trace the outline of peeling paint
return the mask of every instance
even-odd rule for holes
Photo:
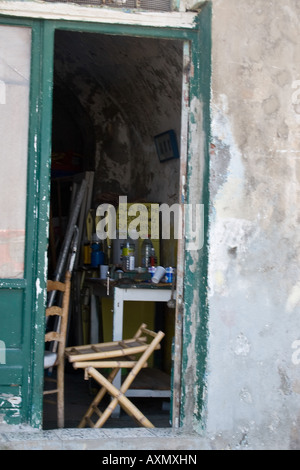
[[[4,341],[2,340],[0,340],[0,364],[6,364],[6,345]]]
[[[229,157],[229,164],[226,170],[226,179],[221,187],[220,186],[216,197],[215,208],[219,217],[228,217],[228,214],[239,213],[243,198],[244,176],[245,172],[241,157],[241,153],[236,144],[231,127],[228,112],[228,97],[221,93],[218,97],[218,104],[213,104],[214,110],[212,124],[212,129],[213,139],[218,146],[218,150],[223,154],[225,149],[228,149]]]
[[[0,394],[0,407],[8,406],[7,405],[9,402],[9,406],[13,407],[19,407],[22,401],[22,399],[20,396],[16,396],[12,394],[11,394],[4,393]]]
[[[245,403],[249,404],[249,405],[253,403],[252,395],[251,395],[250,391],[245,388],[241,390],[240,395],[240,399]]]
[[[40,278],[37,278],[36,281],[36,293],[37,297],[41,295],[43,292],[43,290],[40,285]]]
[[[287,299],[286,304],[286,308],[285,308],[287,313],[292,313],[298,305],[300,302],[300,280],[297,284],[292,287]]]
[[[11,407],[19,406],[21,404],[22,400],[22,398],[21,397],[17,397],[13,396],[15,397],[8,398],[8,402],[13,406]]]
[[[207,342],[208,338],[207,279],[206,236],[207,232],[208,196],[208,143],[209,121],[209,109],[208,104],[210,96],[210,18],[211,12],[209,4],[199,17],[202,43],[201,54],[195,49],[191,67],[193,71],[190,83],[190,91],[191,95],[189,128],[190,134],[187,185],[187,202],[192,203],[203,203],[205,208],[203,233],[204,237],[203,249],[186,252],[185,305],[183,339],[183,386],[182,405],[184,413],[183,425],[202,433],[206,426],[207,400]],[[199,93],[199,86],[202,93]]]
[[[234,347],[234,354],[237,356],[244,356],[244,357],[248,356],[251,350],[251,346],[249,341],[247,337],[242,333],[241,333],[236,339]]]

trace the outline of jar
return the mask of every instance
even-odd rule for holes
[[[124,270],[129,271],[133,271],[135,268],[135,245],[129,242],[127,242],[123,245],[122,254],[122,266]]]

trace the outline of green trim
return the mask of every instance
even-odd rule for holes
[[[38,119],[35,106],[39,96],[39,57],[40,27],[37,21],[14,18],[1,17],[0,24],[6,26],[27,27],[31,29],[31,63],[30,86],[29,117],[28,142],[27,183],[26,220],[24,266],[24,279],[18,280],[11,279],[1,280],[0,285],[0,295],[5,303],[5,289],[9,289],[13,298],[22,289],[24,293],[19,319],[21,332],[20,344],[18,348],[9,350],[8,358],[9,364],[1,369],[0,392],[7,387],[5,380],[5,369],[10,366],[11,370],[22,368],[22,381],[19,392],[21,399],[21,404],[18,413],[14,413],[14,409],[6,409],[5,420],[9,423],[29,423],[28,415],[32,381],[31,370],[32,363],[31,358],[32,343],[31,338],[31,333],[34,329],[33,313],[34,309],[35,281],[36,277],[35,264],[36,245],[37,209],[35,194],[37,185],[36,168],[38,157],[35,153],[35,137],[39,132]]]
[[[26,296],[25,314],[26,314],[24,327],[27,323],[31,325],[31,331],[26,333],[27,349],[30,353],[29,370],[30,381],[28,384],[28,402],[26,408],[26,423],[32,424],[31,407],[34,399],[33,388],[33,380],[34,370],[37,366],[34,360],[34,353],[37,345],[33,336],[37,324],[36,319],[37,306],[36,300],[38,284],[36,279],[40,279],[40,288],[43,288],[42,281],[38,275],[38,259],[41,255],[38,235],[38,231],[40,215],[39,204],[40,182],[38,173],[40,156],[40,144],[39,140],[40,132],[40,118],[39,109],[41,109],[41,98],[40,81],[41,65],[40,61],[41,53],[41,23],[34,20],[32,30],[32,60],[31,73],[30,118],[29,140],[28,175],[27,214],[25,271],[28,282],[28,292]]]
[[[193,40],[197,35],[197,24],[194,29],[174,28],[166,26],[167,27],[160,27],[144,26],[120,24],[101,23],[58,20],[49,20],[55,29],[81,32],[105,34],[121,36],[144,37],[166,39]]]
[[[0,282],[0,292],[2,288],[3,289],[8,289],[6,288],[15,289],[25,289],[26,285],[27,284],[25,279],[1,279]]]
[[[2,25],[30,27],[32,32],[31,53],[31,62],[28,149],[27,182],[25,258],[24,279],[17,280],[7,279],[0,281],[0,295],[4,294],[4,289],[17,290],[24,290],[22,316],[22,344],[20,350],[10,352],[12,368],[21,366],[23,370],[23,380],[21,388],[22,405],[18,416],[11,410],[6,410],[5,415],[6,422],[15,424],[22,423],[30,424],[34,427],[41,427],[43,375],[45,292],[47,260],[45,254],[47,250],[50,167],[49,163],[50,159],[52,88],[50,77],[53,66],[53,46],[49,40],[49,35],[43,21],[1,17],[0,21]],[[5,370],[1,367],[0,393],[3,388]],[[49,71],[49,60],[52,64]]]
[[[209,133],[210,126],[209,107],[210,93],[211,5],[207,4],[200,13],[194,29],[152,27],[56,20],[31,20],[1,17],[0,23],[5,24],[29,26],[32,28],[32,63],[28,168],[27,218],[26,237],[25,280],[17,281],[1,280],[0,287],[24,289],[24,326],[29,324],[30,334],[25,333],[23,347],[24,375],[23,384],[28,381],[27,392],[24,401],[22,420],[36,428],[42,427],[42,404],[43,370],[45,295],[47,268],[47,250],[50,192],[50,166],[51,142],[53,67],[54,41],[55,30],[69,30],[122,36],[147,37],[191,41],[193,75],[190,84],[190,100],[197,97],[203,105],[204,119],[203,129],[207,138],[205,144],[205,168],[203,172],[204,186],[201,203],[205,204],[205,226],[207,232],[208,210],[208,181]],[[190,253],[186,252],[185,304],[182,361],[182,394],[181,425],[193,419],[203,427],[203,412],[205,408],[205,378],[208,330],[207,285],[207,233],[205,233],[205,245],[200,254],[200,261],[193,275],[189,269],[193,262]],[[195,369],[197,381],[196,387],[190,388],[187,370],[188,360],[188,345],[195,340]],[[196,331],[192,334],[190,328],[195,325],[190,316],[195,291],[199,293],[201,311],[197,312]],[[191,152],[191,144],[188,154],[188,186],[191,179],[192,162],[198,157]],[[196,119],[191,112],[190,125]],[[190,398],[191,391],[194,395]]]
[[[46,258],[48,242],[49,222],[50,180],[51,156],[51,136],[52,114],[52,87],[53,65],[54,37],[54,32],[47,22],[40,22],[40,35],[39,74],[40,94],[38,102],[39,131],[36,138],[37,146],[36,160],[38,185],[36,185],[36,205],[38,209],[38,214],[36,228],[36,257],[35,264],[36,274],[35,279],[39,279],[39,285],[33,286],[34,312],[32,324],[35,326],[32,330],[32,343],[34,347],[32,351],[32,379],[31,402],[29,419],[29,423],[34,427],[40,427],[42,422],[43,398],[43,369],[45,322],[45,316],[46,296],[45,298],[47,275],[47,262]]]
[[[185,268],[185,282],[184,299],[185,309],[183,319],[182,381],[182,392],[181,425],[186,425],[200,432],[205,426],[207,345],[208,341],[208,304],[207,300],[208,280],[208,228],[209,206],[209,160],[210,126],[211,44],[211,17],[212,11],[211,4],[207,3],[198,17],[199,26],[198,40],[192,42],[192,61],[195,73],[190,82],[190,101],[197,97],[202,105],[203,120],[202,131],[205,141],[199,154],[193,154],[193,135],[189,136],[187,187],[187,196],[188,202],[193,203],[197,202],[204,205],[204,242],[203,247],[198,253],[198,263],[196,267],[190,252],[186,251]],[[200,168],[202,175],[202,199],[198,201],[190,201],[191,181],[194,162],[204,152],[204,168]],[[196,118],[191,109],[190,124],[196,123]],[[193,359],[189,358],[190,348],[192,344]]]
[[[191,273],[189,268],[194,264],[190,254],[186,251],[186,260],[185,269],[186,275],[184,297],[185,308],[183,320],[182,378],[182,397],[180,415],[181,425],[192,422],[193,427],[203,428],[205,424],[205,399],[206,379],[205,381],[208,332],[207,281],[208,258],[207,245],[208,212],[209,194],[208,187],[209,173],[210,98],[211,60],[211,6],[209,2],[203,8],[199,16],[194,30],[186,30],[170,28],[160,28],[140,26],[83,23],[64,21],[54,22],[54,27],[58,29],[107,34],[186,40],[191,41],[193,69],[194,73],[190,81],[190,101],[195,97],[199,99],[203,105],[203,112],[204,116],[203,129],[206,139],[204,152],[205,156],[205,167],[202,171],[203,181],[202,201],[197,201],[205,206],[205,227],[204,246],[200,254],[199,263],[195,272]],[[193,374],[194,380],[196,375],[196,384],[189,385],[190,379],[186,373],[188,364],[188,349],[190,344],[195,341],[195,366]],[[195,292],[198,292],[200,301],[198,307],[196,322],[196,330],[191,334],[191,330],[195,325],[190,314]],[[188,156],[188,188],[192,173],[191,162],[199,156],[192,154],[191,145]],[[191,112],[190,123],[197,118]],[[187,199],[189,202],[189,190],[187,190]],[[193,389],[194,396],[190,396]]]

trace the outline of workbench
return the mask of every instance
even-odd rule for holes
[[[131,284],[118,282],[118,284],[111,283],[108,295],[107,292],[106,281],[95,278],[86,279],[86,283],[90,289],[91,299],[91,316],[93,327],[91,330],[91,343],[97,343],[98,339],[95,335],[99,330],[99,321],[96,301],[95,296],[103,297],[108,296],[113,298],[113,324],[112,341],[119,341],[123,339],[123,330],[124,302],[131,301],[168,302],[171,298],[172,293],[171,284],[167,284],[161,283],[157,285],[150,282],[144,283]],[[137,384],[125,393],[127,396],[136,397],[161,397],[170,398],[171,394],[170,389],[170,377],[166,374],[160,371],[154,370],[157,375],[154,381],[150,369],[145,375],[145,380],[142,388],[136,388]],[[119,373],[114,381],[115,385],[119,388],[121,380],[121,373]],[[174,298],[176,298],[176,291],[174,291]],[[144,388],[145,384],[149,385]]]

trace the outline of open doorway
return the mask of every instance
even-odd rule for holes
[[[170,159],[162,159],[155,144],[155,137],[170,130],[180,152],[182,117],[183,41],[97,34],[57,30],[55,36],[52,139],[52,165],[49,260],[49,278],[53,277],[68,220],[72,211],[72,189],[84,173],[93,174],[89,214],[93,219],[91,234],[85,233],[85,225],[80,243],[78,260],[73,274],[72,291],[75,302],[71,303],[68,337],[68,345],[89,344],[92,332],[100,342],[112,340],[112,302],[110,298],[97,299],[98,320],[91,326],[92,305],[91,294],[84,280],[99,277],[99,265],[86,258],[84,246],[91,246],[96,227],[96,208],[103,203],[109,203],[117,208],[120,196],[127,196],[128,203],[159,204],[165,203],[170,206],[179,202],[181,163],[175,152]],[[138,309],[129,301],[124,313],[126,329],[124,336],[130,337],[142,321],[150,324],[153,329],[162,329],[166,334],[162,350],[153,359],[153,367],[171,386],[172,358],[171,350],[174,335],[175,311],[164,304],[142,302]],[[83,382],[83,371],[76,372],[70,367],[66,368],[66,427],[76,427],[84,410],[92,400],[95,384]],[[145,416],[153,415],[154,426],[169,427],[171,420],[169,408],[170,397],[162,393],[160,397],[136,398],[146,406]],[[157,265],[177,267],[177,245],[175,240],[161,240],[156,248]],[[119,264],[116,247],[103,244],[100,251],[104,253],[103,265]],[[44,429],[56,427],[55,407],[44,405]],[[130,427],[129,422],[120,420],[108,421],[107,427],[117,426]]]

